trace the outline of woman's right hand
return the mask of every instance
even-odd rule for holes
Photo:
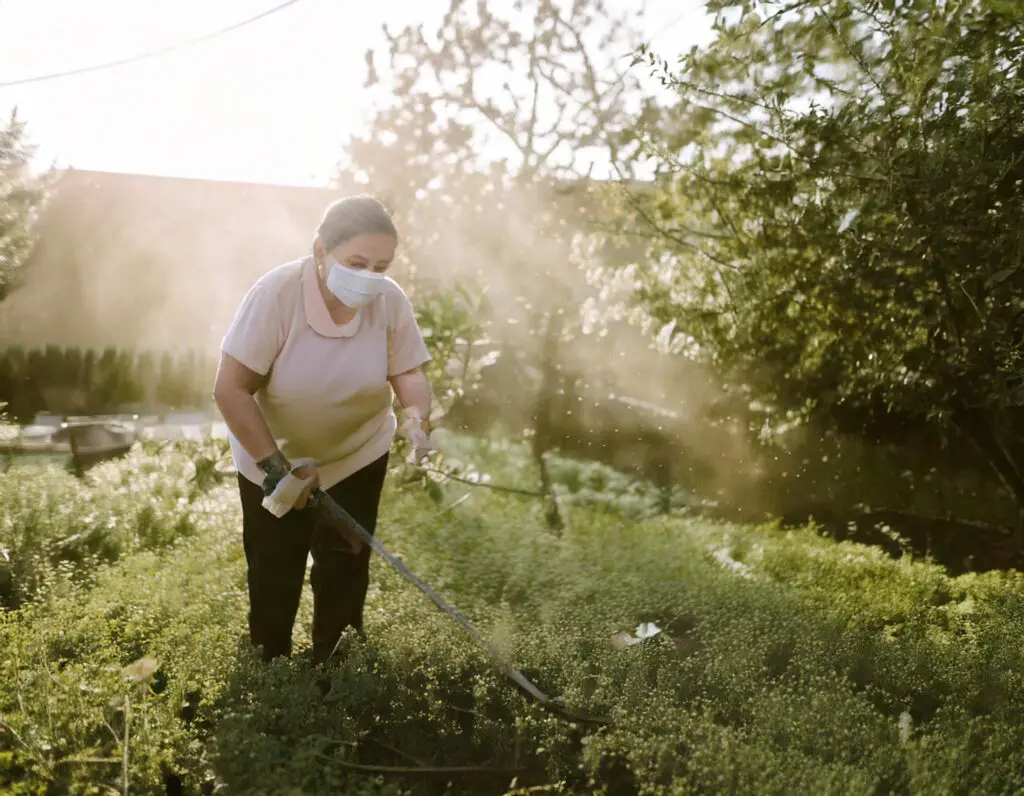
[[[310,496],[320,486],[318,469],[315,464],[306,464],[294,470],[293,475],[298,478],[303,480],[311,478],[310,484],[306,485],[294,504],[294,508],[300,510],[305,508]]]

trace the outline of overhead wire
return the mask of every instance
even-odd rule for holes
[[[41,82],[113,68],[155,57],[199,44],[232,32],[283,10],[301,1],[299,0],[288,0],[257,15],[232,24],[226,27],[201,36],[161,48],[114,60],[84,67],[0,82],[0,88],[4,88]]]
[[[662,23],[659,30],[651,37],[647,43],[651,44],[656,40],[660,38],[669,32],[674,28],[687,16],[693,11],[688,9],[666,22]]]

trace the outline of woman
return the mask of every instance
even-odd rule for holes
[[[292,631],[301,594],[308,554],[312,554],[311,584],[314,598],[313,661],[320,664],[332,655],[345,628],[352,627],[362,637],[362,612],[368,584],[369,548],[353,553],[335,528],[317,523],[317,510],[306,507],[310,491],[319,485],[371,534],[375,531],[380,497],[397,420],[393,407],[394,396],[413,418],[429,418],[431,390],[421,366],[430,359],[408,297],[387,275],[399,240],[393,223],[383,205],[368,196],[350,196],[329,205],[319,226],[311,256],[276,267],[258,279],[244,296],[224,339],[213,395],[229,430],[229,440],[238,475],[248,576],[250,640],[266,660],[290,655]],[[282,517],[265,508],[265,500],[291,472],[310,482]],[[423,420],[421,440],[430,432]]]

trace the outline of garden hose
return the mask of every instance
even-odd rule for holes
[[[518,669],[510,664],[476,629],[469,620],[426,583],[408,569],[405,564],[392,555],[376,537],[366,531],[353,517],[322,489],[316,489],[310,497],[311,506],[324,512],[337,530],[350,544],[355,539],[370,547],[404,578],[429,597],[435,605],[468,632],[479,645],[484,648],[505,674],[521,691],[553,714],[567,721],[587,724],[608,725],[612,722],[606,718],[575,713],[566,709],[559,697],[551,697],[544,693]]]

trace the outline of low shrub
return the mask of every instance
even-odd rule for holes
[[[214,481],[222,471],[212,471],[208,463],[224,460],[225,450],[223,442],[209,440],[203,443],[189,442],[171,446],[161,455],[155,455],[162,447],[150,444],[136,446],[126,457],[93,468],[80,480],[56,464],[15,468],[0,479],[0,609],[15,608],[40,595],[54,580],[71,579],[87,580],[101,563],[114,561],[134,550],[163,548],[194,533],[194,518],[202,509],[203,490],[196,476]]]
[[[1007,572],[951,578],[927,562],[891,561],[863,547],[769,527],[733,527],[668,516],[631,523],[619,513],[570,505],[568,528],[556,538],[519,498],[479,489],[457,504],[465,485],[444,486],[440,503],[394,479],[387,487],[379,534],[385,545],[479,625],[479,630],[548,694],[561,695],[572,710],[611,720],[610,726],[563,721],[523,698],[465,632],[377,557],[365,617],[370,646],[354,643],[322,695],[319,674],[305,663],[311,606],[308,591],[300,608],[295,658],[263,665],[245,644],[245,593],[238,510],[230,483],[193,500],[188,533],[148,547],[140,543],[97,565],[90,579],[59,578],[34,601],[4,615],[0,633],[0,788],[15,793],[124,791],[125,755],[131,793],[360,794],[508,793],[1000,794],[1020,791],[1024,599],[1019,576]],[[89,488],[112,493],[138,476],[112,467]],[[158,455],[151,467],[175,468],[177,450]],[[659,632],[639,641],[636,626],[650,621]]]

